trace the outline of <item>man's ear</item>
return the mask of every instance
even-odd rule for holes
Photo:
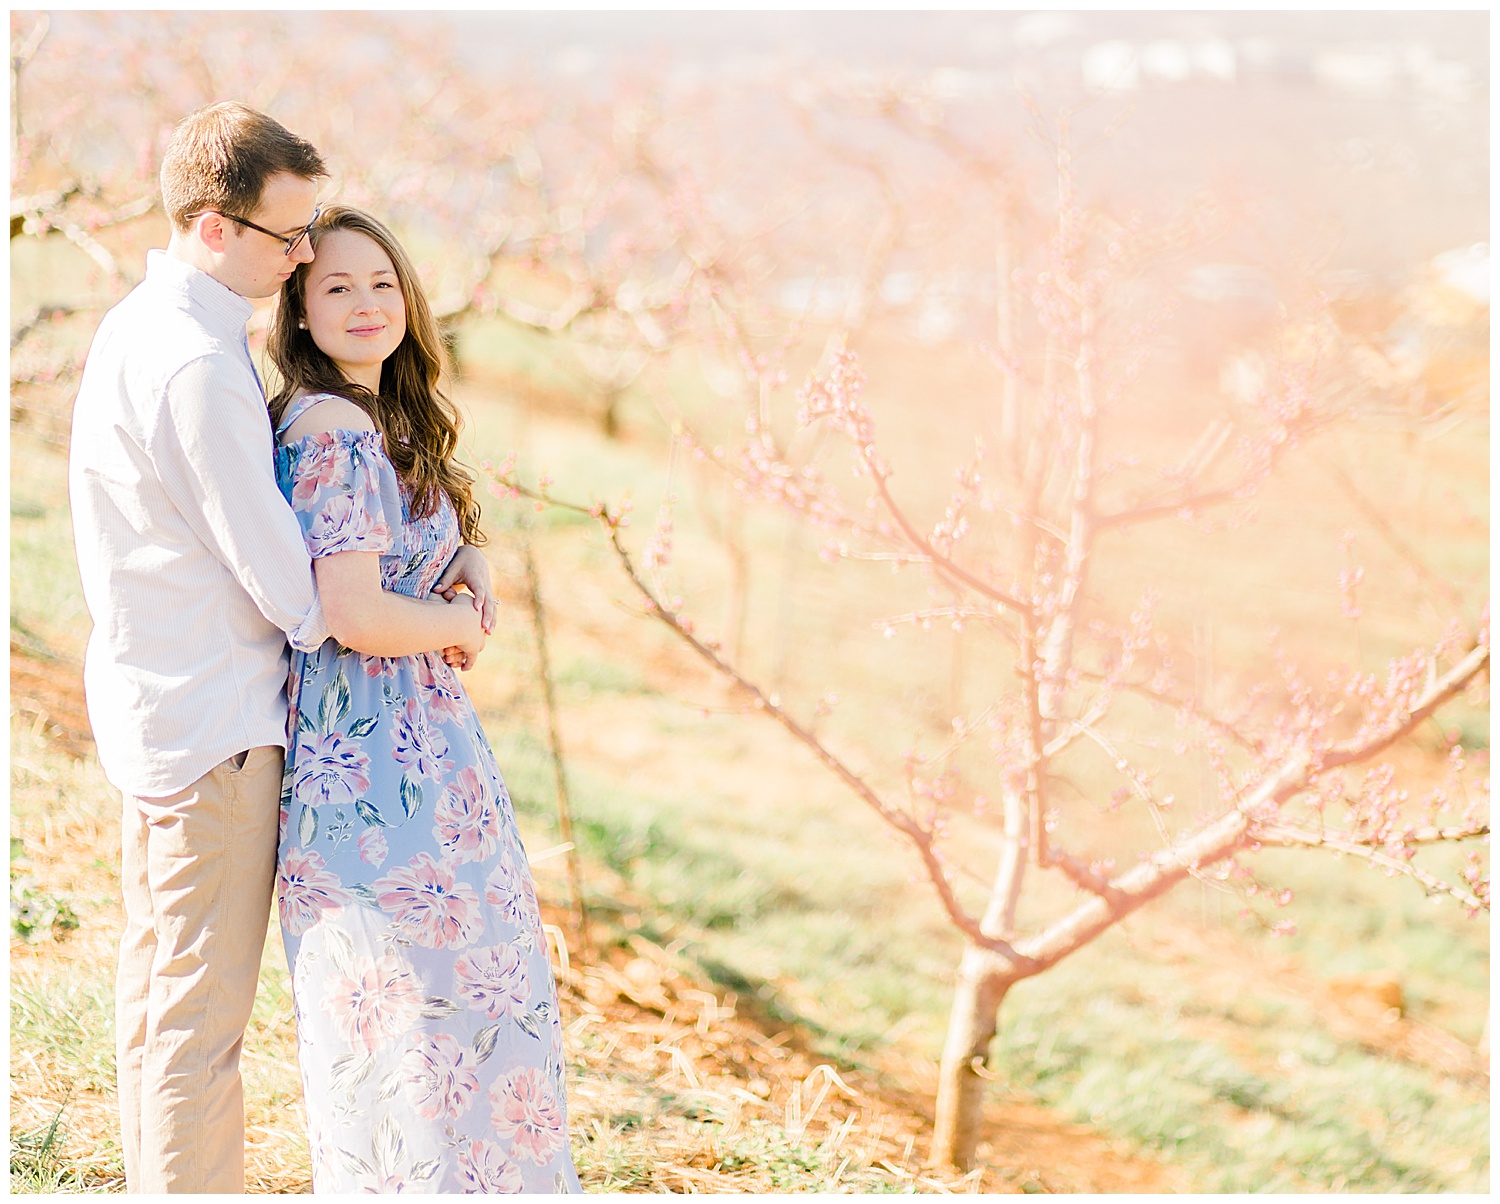
[[[220,254],[224,253],[229,223],[216,212],[204,212],[194,219],[196,225],[198,237],[209,250]]]

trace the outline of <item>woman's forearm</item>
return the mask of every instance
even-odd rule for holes
[[[453,602],[414,598],[381,589],[377,557],[373,553],[338,553],[314,561],[314,571],[331,633],[343,645],[367,655],[386,657],[409,656],[482,641],[479,613],[468,596],[461,595]]]
[[[330,631],[344,646],[371,656],[390,657],[412,656],[472,643],[479,626],[479,615],[470,598],[464,596],[452,602],[418,599],[382,590],[383,598],[351,615],[343,622],[330,622]]]

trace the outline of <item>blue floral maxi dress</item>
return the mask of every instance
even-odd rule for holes
[[[291,972],[315,1191],[544,1192],[580,1190],[568,1146],[561,1027],[536,897],[506,788],[471,701],[439,653],[399,658],[366,657],[329,639],[314,654],[292,653],[287,762],[283,786],[277,883],[280,920]],[[459,543],[458,517],[445,493],[432,516],[415,520],[378,432],[315,433],[276,449],[276,479],[298,516],[312,557],[347,551],[378,552],[383,589],[425,598]],[[317,399],[314,394],[287,408],[281,431]]]

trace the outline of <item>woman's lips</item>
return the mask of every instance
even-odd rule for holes
[[[348,329],[347,333],[359,337],[369,337],[384,332],[385,326],[369,326]]]

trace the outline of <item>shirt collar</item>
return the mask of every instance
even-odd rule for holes
[[[236,293],[203,271],[167,254],[164,250],[154,249],[147,253],[147,280],[184,294],[217,321],[222,321],[226,330],[241,332],[254,310],[253,302]]]

